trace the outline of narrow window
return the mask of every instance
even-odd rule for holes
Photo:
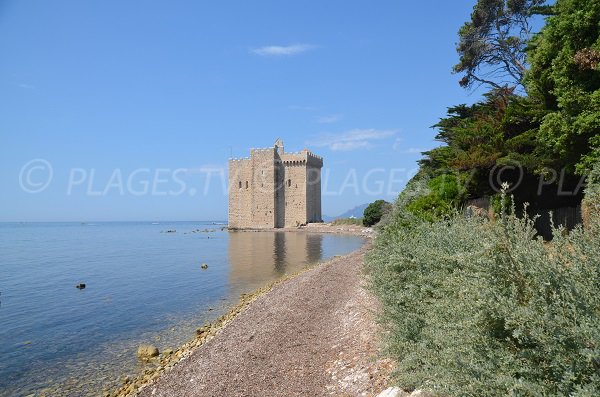
[[[248,181],[246,181],[246,189],[248,189],[249,185]]]
[[[288,187],[291,187],[291,179],[288,179]]]
[[[242,187],[242,183],[243,182],[239,181],[239,186],[240,190]]]

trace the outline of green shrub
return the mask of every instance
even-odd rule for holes
[[[600,238],[597,224],[584,232],[580,227],[568,234],[555,230],[552,244],[536,238],[532,220],[503,214],[495,223],[477,217],[467,218],[456,215],[432,222],[424,221],[406,209],[423,195],[422,182],[415,182],[398,198],[391,221],[378,236],[366,262],[373,288],[383,304],[383,324],[387,330],[389,354],[397,361],[395,381],[404,388],[426,388],[444,396],[496,396],[500,395],[533,396],[570,395],[585,396],[600,395]]]
[[[432,222],[450,216],[455,213],[459,205],[464,198],[465,191],[461,180],[456,175],[450,174],[444,174],[431,179],[418,174],[410,182],[405,190],[413,190],[410,202],[405,203],[404,208],[418,218],[425,221]],[[414,189],[418,184],[418,192]]]
[[[383,200],[378,200],[368,205],[365,209],[363,215],[363,225],[369,227],[374,225],[378,223],[387,213],[391,211],[391,204]]]
[[[451,215],[454,209],[449,203],[445,201],[439,196],[435,194],[429,194],[424,196],[423,196],[416,199],[407,206],[407,209],[414,214],[424,220],[432,222],[447,216]]]
[[[455,174],[443,174],[430,180],[429,185],[432,192],[442,200],[450,205],[456,205],[463,199],[464,193],[464,183]]]

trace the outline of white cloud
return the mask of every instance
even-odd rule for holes
[[[296,55],[316,48],[316,46],[308,44],[293,44],[286,46],[280,46],[274,45],[257,48],[251,50],[251,52],[257,55],[266,56],[287,56]]]
[[[363,148],[367,148],[371,146],[371,144],[367,141],[347,141],[345,142],[336,142],[331,144],[330,146],[331,150],[336,151],[349,151],[358,149]]]
[[[333,115],[328,115],[322,116],[317,119],[317,122],[323,124],[327,124],[334,123],[338,121],[342,118],[342,115],[340,114],[331,114]]]
[[[396,138],[396,140],[394,142],[392,147],[395,151],[399,149],[400,148],[403,141],[403,139],[401,138]]]
[[[335,151],[347,151],[372,147],[373,145],[372,141],[381,140],[395,135],[398,131],[388,130],[364,129],[355,129],[349,131],[337,134],[324,134],[310,142],[306,142],[309,144],[316,147],[329,147],[330,150]]]
[[[35,89],[35,86],[27,83],[19,83],[18,85],[20,88],[30,90]]]
[[[399,137],[397,137],[394,142],[392,146],[392,147],[394,151],[399,151],[404,154],[419,154],[419,155],[423,152],[429,150],[418,147],[415,147],[403,148],[403,139]]]

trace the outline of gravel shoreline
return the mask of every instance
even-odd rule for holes
[[[368,241],[357,251],[331,260],[242,297],[241,303],[213,324],[203,328],[197,337],[169,355],[160,357],[154,369],[133,380],[127,379],[123,387],[110,396],[197,396],[334,395],[339,396],[376,395],[385,388],[392,363],[380,357],[378,338],[379,330],[374,320],[377,302],[365,289],[362,271],[364,256],[370,245]],[[361,228],[337,228],[321,226],[300,229],[309,232],[328,232],[370,235]]]

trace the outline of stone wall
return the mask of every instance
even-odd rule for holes
[[[293,227],[311,222],[321,222],[321,176],[322,159],[306,150],[298,153],[285,153],[282,144],[279,140],[273,148],[251,150],[250,158],[229,160],[229,228],[260,228]]]
[[[284,155],[282,158],[284,169],[284,186],[283,186],[285,201],[284,207],[285,215],[285,227],[293,227],[307,223],[306,190],[306,167],[300,156],[292,155]]]
[[[251,194],[252,210],[251,218],[253,224],[245,227],[266,228],[271,228],[275,227],[276,212],[275,201],[275,176],[276,156],[275,149],[256,149],[251,151],[251,165],[253,177],[249,193]]]
[[[228,217],[229,227],[234,228],[246,228],[251,226],[252,222],[252,196],[249,191],[252,178],[252,169],[250,159],[229,160],[229,213]]]

